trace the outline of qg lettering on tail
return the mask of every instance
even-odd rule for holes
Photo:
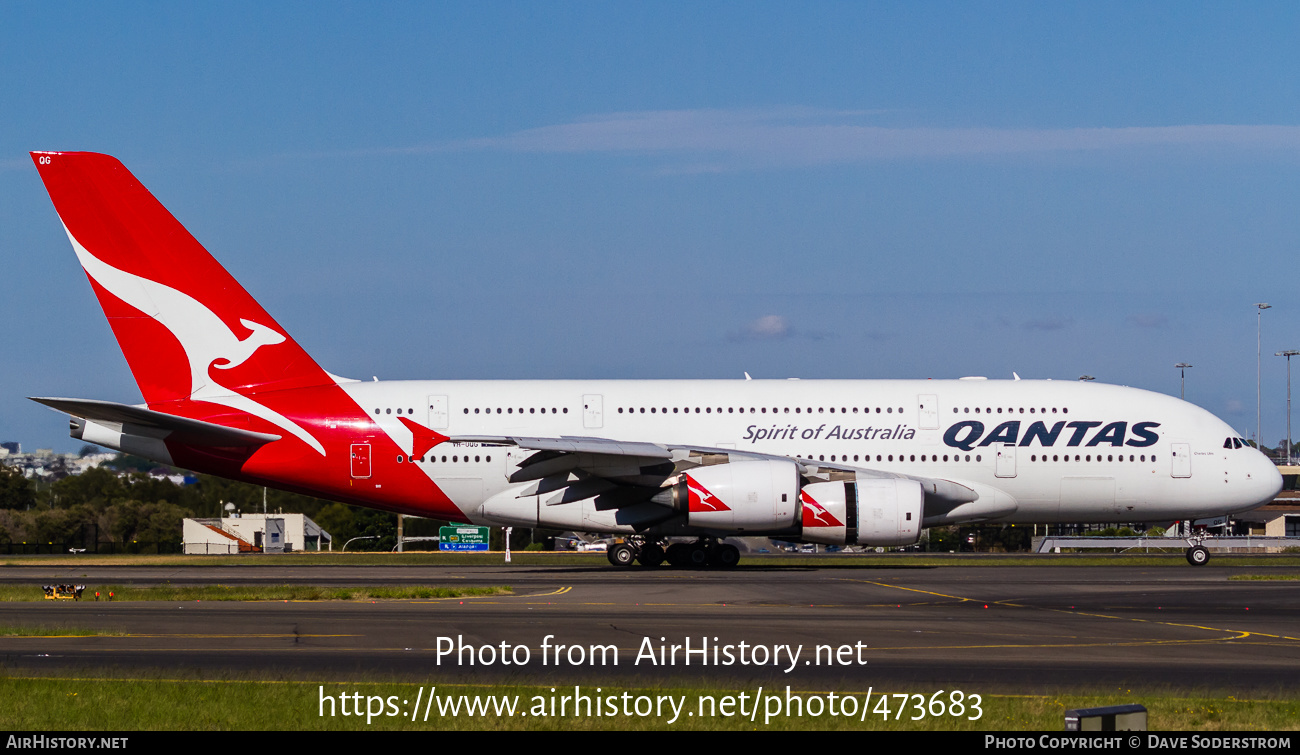
[[[1119,421],[1106,424],[1099,421],[1057,421],[1050,428],[1042,421],[1035,421],[1021,434],[1021,420],[1007,421],[996,426],[985,435],[985,424],[979,421],[970,420],[959,422],[949,427],[943,436],[946,445],[968,451],[978,446],[989,446],[995,443],[1004,443],[1021,446],[1040,445],[1046,447],[1053,447],[1063,438],[1065,446],[1078,447],[1112,446],[1149,447],[1158,442],[1158,435],[1153,430],[1161,425],[1157,422],[1137,422],[1130,429],[1127,422]]]

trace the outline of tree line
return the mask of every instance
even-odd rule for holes
[[[183,518],[214,518],[226,515],[225,504],[233,504],[238,512],[262,513],[264,493],[267,512],[304,513],[333,536],[336,550],[353,537],[369,537],[357,545],[366,550],[390,550],[396,543],[396,515],[297,494],[190,472],[182,485],[150,471],[176,472],[145,460],[125,455],[78,475],[67,475],[51,481],[27,479],[18,468],[0,465],[0,543],[51,543],[93,547],[93,542],[127,545],[134,543],[180,543]],[[404,524],[406,535],[436,535],[441,521],[409,519]],[[421,544],[409,547],[429,547],[437,544]]]

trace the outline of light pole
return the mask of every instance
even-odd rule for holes
[[[377,539],[378,536],[359,536],[350,539],[346,541],[341,551],[345,553],[347,545],[353,542],[358,540],[373,539]]]
[[[1262,449],[1260,410],[1260,379],[1261,365],[1260,361],[1261,353],[1262,311],[1271,307],[1271,305],[1266,303],[1256,303],[1257,311],[1257,403],[1256,448]]]
[[[1293,356],[1300,355],[1300,350],[1287,350],[1275,353],[1275,356],[1282,356],[1286,357],[1287,363],[1287,437],[1286,458],[1288,466],[1291,462],[1292,435],[1291,432],[1291,382],[1290,359]]]
[[[1175,368],[1180,369],[1180,398],[1185,399],[1185,368],[1191,368],[1193,365],[1181,362],[1175,365]]]

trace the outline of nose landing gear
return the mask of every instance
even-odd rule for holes
[[[1189,564],[1196,566],[1203,566],[1209,562],[1210,558],[1210,552],[1203,544],[1206,537],[1202,532],[1189,537],[1187,540],[1189,547],[1186,552],[1186,558]]]

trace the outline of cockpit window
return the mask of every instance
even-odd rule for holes
[[[1223,447],[1226,449],[1232,449],[1233,447],[1232,438],[1226,438]]]
[[[1233,443],[1235,448],[1239,449],[1244,447],[1244,442],[1239,438],[1233,438]]]

